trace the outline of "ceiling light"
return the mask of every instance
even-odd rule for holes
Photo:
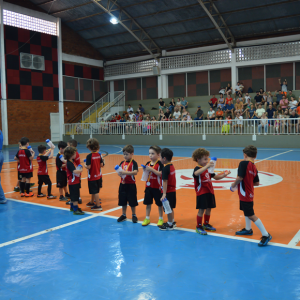
[[[118,20],[114,17],[110,20],[111,23],[115,25],[116,24],[118,24]]]

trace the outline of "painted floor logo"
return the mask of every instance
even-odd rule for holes
[[[183,188],[194,189],[194,180],[192,175],[193,173],[193,169],[185,169],[181,170],[176,170],[176,181],[177,189]],[[213,186],[215,190],[228,190],[234,181],[237,176],[237,169],[220,169],[218,168],[214,170],[217,173],[227,170],[231,171],[230,175],[221,180],[216,180],[212,179]],[[259,187],[263,187],[273,185],[279,183],[284,179],[280,176],[275,174],[264,172],[259,172],[260,183]]]

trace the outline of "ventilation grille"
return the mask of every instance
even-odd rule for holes
[[[20,53],[20,64],[21,68],[38,70],[43,71],[45,70],[45,63],[44,58],[43,56],[39,56],[26,53]]]

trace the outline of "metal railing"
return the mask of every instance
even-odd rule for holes
[[[296,119],[291,119],[265,119],[259,120],[247,119],[239,120],[235,119],[231,120],[178,121],[154,121],[120,122],[105,122],[85,124],[81,123],[77,124],[65,124],[65,134],[70,135],[87,134],[91,135],[96,134],[123,135],[180,135],[184,134],[199,135],[244,135],[287,135],[289,134],[296,135],[300,133],[300,118]]]

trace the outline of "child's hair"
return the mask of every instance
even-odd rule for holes
[[[77,152],[77,149],[75,147],[69,146],[65,148],[64,153],[64,157],[66,160],[70,160],[73,155]]]
[[[161,151],[161,156],[162,158],[166,158],[168,160],[166,161],[171,161],[173,156],[173,151],[168,148],[163,148]]]
[[[209,156],[210,154],[211,153],[207,150],[203,148],[199,148],[195,150],[192,155],[193,161],[197,162],[200,159],[205,156]]]
[[[123,150],[121,151],[126,152],[131,154],[134,153],[134,147],[131,145],[126,145],[123,149]]]
[[[149,151],[151,149],[155,151],[158,155],[161,153],[161,148],[159,146],[155,145],[151,146],[150,145]]]
[[[28,142],[29,144],[29,139],[25,137],[22,137],[19,142],[21,145],[22,146],[26,146],[27,144]]]
[[[78,143],[75,139],[72,139],[68,141],[68,144],[73,147],[77,147]]]
[[[93,138],[91,138],[87,141],[86,145],[88,149],[89,148],[92,151],[96,151],[100,149],[99,143],[97,139]]]
[[[243,149],[243,153],[245,153],[248,157],[255,158],[256,158],[257,154],[257,148],[255,146],[251,145],[248,146]]]
[[[58,144],[58,149],[65,149],[67,147],[67,143],[63,141],[60,141]]]
[[[41,154],[43,154],[46,149],[46,146],[44,145],[39,145],[38,148],[38,152]]]

